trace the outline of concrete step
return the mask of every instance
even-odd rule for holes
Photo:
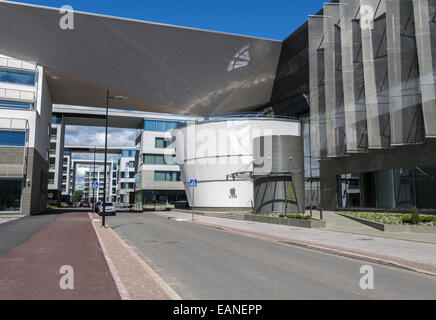
[[[213,217],[230,219],[237,220],[245,220],[245,213],[241,212],[242,213],[236,212],[201,212],[206,216]]]

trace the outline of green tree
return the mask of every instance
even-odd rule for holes
[[[411,222],[414,226],[415,225],[419,224],[419,212],[416,206],[412,206],[411,209]]]
[[[82,200],[83,194],[83,190],[76,190],[74,195],[73,197],[73,201],[76,202],[80,202]]]

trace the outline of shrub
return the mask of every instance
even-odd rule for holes
[[[415,207],[417,206],[412,206],[411,209],[411,222],[414,226],[415,225],[419,224],[419,212],[417,208]]]

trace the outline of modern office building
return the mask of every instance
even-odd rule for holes
[[[137,139],[139,150],[137,157],[137,174],[135,178],[136,186],[136,203],[142,202],[142,204],[153,203],[172,203],[186,200],[185,188],[183,184],[179,166],[176,161],[176,153],[171,131],[178,126],[189,121],[193,121],[201,118],[161,115],[161,118],[152,118],[148,117],[144,119],[143,126],[137,132]]]
[[[6,154],[18,155],[10,149],[31,150],[22,167],[16,159],[5,158],[2,176],[5,208],[17,208],[17,198],[24,212],[37,212],[44,207],[47,194],[44,182],[48,176],[49,125],[51,118],[51,103],[100,107],[106,107],[108,89],[111,96],[124,95],[128,100],[110,102],[112,108],[206,117],[237,112],[255,111],[268,116],[285,116],[300,121],[298,134],[283,138],[278,134],[271,139],[275,146],[284,144],[275,157],[282,160],[285,153],[291,158],[302,159],[285,144],[293,144],[291,136],[305,139],[301,151],[304,161],[306,205],[315,203],[325,209],[350,208],[409,210],[413,204],[420,209],[436,210],[436,199],[431,192],[436,188],[436,82],[435,76],[436,47],[436,0],[336,0],[329,3],[284,41],[278,41],[135,21],[75,12],[77,23],[73,30],[62,30],[59,26],[59,12],[54,9],[4,2],[0,3],[0,53],[20,59],[39,62],[30,64],[14,59],[0,58],[1,63],[7,70],[1,77],[0,97],[7,112],[0,111],[0,118],[4,116],[4,135],[20,136],[18,146],[5,146]],[[141,133],[136,180],[138,198],[154,201],[168,197],[160,192],[161,182],[170,183],[178,193],[190,177],[214,175],[209,166],[198,167],[212,172],[190,171],[182,162],[180,175],[168,156],[162,161],[163,150],[173,155],[172,147],[164,148],[169,135],[157,136],[152,132],[167,132],[167,124],[155,124],[149,130],[136,123]],[[243,192],[238,206],[247,207],[250,197]],[[266,185],[254,171],[254,188]],[[104,123],[103,113],[91,119],[91,123]],[[211,190],[194,202],[200,207],[204,197],[211,197]],[[263,144],[255,138],[246,145]],[[285,175],[284,166],[278,165],[278,171]],[[84,119],[91,116],[76,115],[75,119]],[[206,121],[202,126],[218,125]],[[229,193],[233,200],[238,191]],[[217,195],[229,194],[219,189]],[[150,163],[162,169],[149,168]],[[241,158],[248,157],[248,153],[241,153]],[[155,148],[144,148],[148,144]]]
[[[0,188],[0,212],[20,212],[25,214],[45,212],[48,192],[47,185],[49,174],[48,166],[49,158],[49,145],[51,129],[51,96],[43,67],[36,64],[20,60],[0,54]]]
[[[409,210],[413,204],[422,209],[436,209],[436,199],[433,195],[436,185],[436,90],[435,82],[436,36],[436,2],[431,0],[342,0],[337,3],[325,4],[321,14],[308,18],[308,37],[310,80],[310,103],[312,146],[312,156],[320,160],[320,181],[322,206],[329,209],[342,208],[401,209]]]

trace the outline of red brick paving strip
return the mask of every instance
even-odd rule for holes
[[[10,300],[14,299],[25,300],[98,300],[102,299],[113,300],[119,300],[120,296],[87,213],[76,212],[62,215],[28,240],[0,258],[0,300]],[[74,272],[74,290],[62,290],[59,285],[61,280],[60,268],[65,265],[73,266]]]

